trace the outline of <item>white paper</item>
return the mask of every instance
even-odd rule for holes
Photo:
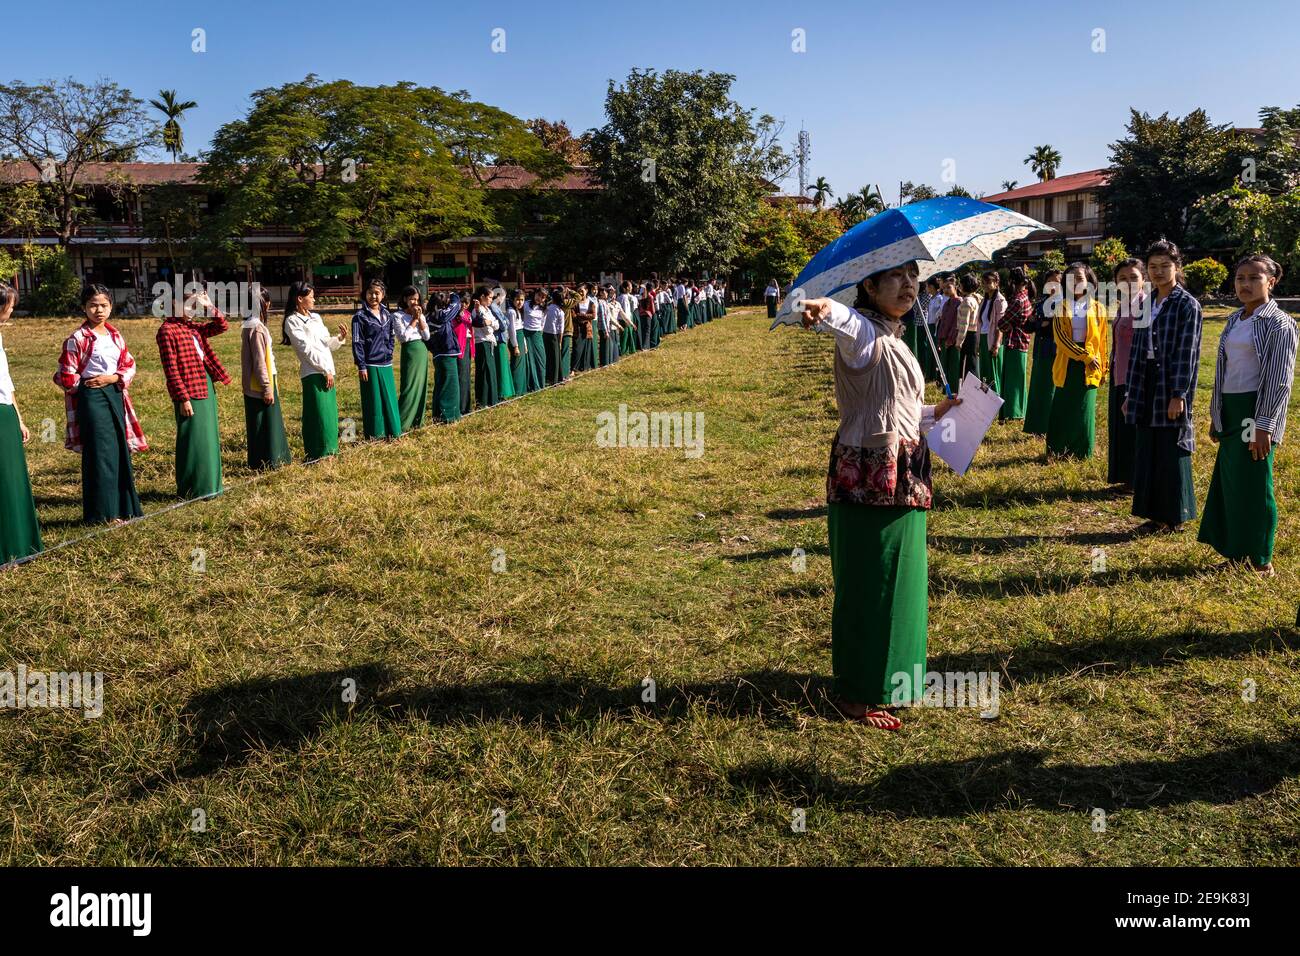
[[[927,441],[932,452],[950,466],[959,475],[966,475],[977,450],[992,423],[998,415],[1004,399],[968,371],[959,386],[958,395],[962,400],[961,404],[952,407],[934,426],[927,435]]]

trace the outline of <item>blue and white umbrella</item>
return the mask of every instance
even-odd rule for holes
[[[991,260],[994,252],[1039,230],[1053,231],[1049,226],[1008,209],[969,198],[953,196],[924,200],[884,211],[857,225],[819,251],[800,273],[772,325],[798,324],[803,299],[829,297],[850,306],[856,297],[855,286],[866,276],[916,260],[922,280],[938,273],[952,271],[970,262]]]

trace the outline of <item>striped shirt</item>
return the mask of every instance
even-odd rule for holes
[[[1282,442],[1286,421],[1287,407],[1292,387],[1297,346],[1297,326],[1295,320],[1270,299],[1254,313],[1252,319],[1252,339],[1261,365],[1261,377],[1256,399],[1255,428],[1270,433],[1272,444],[1276,445]],[[1219,342],[1211,404],[1211,422],[1215,434],[1224,434],[1226,424],[1221,420],[1222,386],[1226,373],[1226,338],[1240,320],[1244,310],[1239,309],[1229,316]],[[1226,431],[1232,431],[1241,427],[1240,423],[1229,422]]]

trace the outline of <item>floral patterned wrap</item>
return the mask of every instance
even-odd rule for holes
[[[827,481],[827,499],[829,503],[849,503],[873,506],[902,506],[929,509],[932,503],[931,466],[928,446],[924,439],[917,441],[902,440],[884,447],[864,448],[839,443],[838,434],[832,445]]]

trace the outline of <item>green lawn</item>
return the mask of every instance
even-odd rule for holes
[[[1297,440],[1280,450],[1277,578],[1213,571],[1219,558],[1194,536],[1133,539],[1128,500],[1105,485],[1103,396],[1097,459],[1045,465],[1042,441],[999,423],[964,480],[936,462],[936,507],[930,516],[932,670],[1001,672],[1000,719],[981,720],[974,709],[907,710],[902,733],[871,731],[828,717],[830,585],[823,480],[835,419],[828,338],[768,325],[752,310],[736,313],[575,383],[386,445],[349,445],[340,459],[247,482],[239,387],[220,391],[227,495],[91,538],[0,578],[0,666],[105,672],[106,714],[97,720],[62,711],[0,711],[0,863],[579,863],[1298,864],[1300,859],[1300,639],[1296,636]],[[58,441],[29,445],[29,461],[49,544],[81,535],[78,461],[62,448],[62,397],[50,380],[68,320],[21,320],[3,332],[28,424],[57,421]],[[173,424],[148,319],[120,324],[143,367],[132,392],[154,450],[135,459],[147,511],[171,502]],[[597,447],[596,415],[623,402],[633,410],[705,413],[705,454]],[[1214,454],[1204,428],[1221,313],[1207,323],[1198,403],[1197,491],[1203,502]],[[280,348],[287,418],[298,458],[296,363]],[[341,354],[342,415],[360,418],[355,371]],[[235,330],[217,341],[228,368],[239,369]],[[806,811],[806,833],[791,832],[794,810]],[[355,704],[341,700],[346,679],[358,684]],[[206,812],[206,832],[191,830],[194,809]],[[1093,808],[1107,812],[1105,832],[1093,830]],[[793,548],[807,552],[806,571],[794,570]]]

